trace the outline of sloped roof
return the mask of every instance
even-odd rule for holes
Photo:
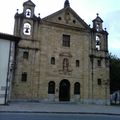
[[[0,39],[8,40],[15,41],[19,41],[20,39],[20,37],[13,35],[5,33],[0,33]]]
[[[94,22],[95,21],[102,22],[104,21],[100,18],[98,13],[97,12],[97,17],[92,21]]]
[[[23,6],[28,5],[35,7],[35,4],[30,0],[29,0],[25,2],[24,1]]]

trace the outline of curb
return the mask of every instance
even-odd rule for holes
[[[0,111],[0,113],[37,113],[50,114],[89,114],[93,115],[91,114],[95,115],[93,114],[100,115],[111,115],[120,116],[120,114],[114,113],[105,113],[91,112],[54,112],[40,111]]]

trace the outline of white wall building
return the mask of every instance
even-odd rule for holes
[[[19,38],[15,36],[6,34],[0,33],[0,104],[7,104],[10,98],[11,83],[13,71],[14,66],[14,62],[15,48],[17,41],[18,43]]]

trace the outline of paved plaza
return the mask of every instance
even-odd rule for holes
[[[120,106],[111,106],[95,105],[86,104],[74,103],[60,103],[62,102],[56,103],[39,102],[12,102],[8,105],[0,105],[0,112],[14,112],[19,113],[17,112],[25,113],[23,112],[30,113],[57,113],[74,114],[105,114],[120,115]]]

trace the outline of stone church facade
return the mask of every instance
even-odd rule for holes
[[[40,19],[40,13],[37,17],[34,12],[35,10],[35,4],[30,0],[23,3],[23,12],[21,13],[16,12],[15,16],[14,35],[21,37],[16,53],[16,57],[15,70],[14,74],[15,76],[12,82],[12,99],[19,100],[27,100],[50,101],[54,102],[65,101],[86,103],[105,104],[109,104],[109,70],[108,47],[108,35],[107,31],[102,28],[103,21],[98,15],[93,21],[93,26],[92,28],[83,21],[75,11],[71,8],[68,0],[66,0],[64,4],[64,8],[44,18]]]

